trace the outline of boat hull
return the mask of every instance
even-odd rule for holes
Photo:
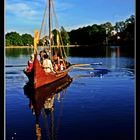
[[[51,73],[46,73],[41,66],[38,59],[36,58],[38,57],[35,57],[32,71],[30,73],[26,73],[25,71],[25,73],[28,78],[30,83],[32,83],[35,89],[36,89],[45,85],[47,85],[57,81],[62,78],[66,76],[71,68],[71,67],[68,68],[63,71],[60,71],[56,73],[50,72]]]

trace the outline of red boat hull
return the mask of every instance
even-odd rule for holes
[[[32,82],[34,84],[34,88],[36,89],[43,86],[54,82],[59,80],[60,79],[64,77],[68,74],[69,70],[73,67],[70,67],[62,71],[60,71],[56,73],[51,72],[49,73],[45,73],[45,72],[41,66],[38,59],[36,58],[38,57],[35,57],[32,71],[29,73],[25,73],[27,76],[30,82]]]

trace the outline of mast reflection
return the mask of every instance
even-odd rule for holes
[[[111,59],[110,60],[110,64],[109,65],[114,69],[121,67],[120,66],[120,60],[119,62],[120,56],[120,46],[107,46],[106,49],[106,57],[110,57]],[[106,61],[106,65],[108,65],[108,61]]]
[[[60,102],[60,98],[64,96],[66,93],[66,88],[71,84],[72,80],[72,79],[68,74],[67,76],[54,83],[47,86],[42,87],[35,90],[34,89],[31,85],[32,84],[27,83],[24,87],[24,93],[29,99],[29,107],[32,111],[33,115],[35,115],[35,122],[36,136],[37,140],[41,140],[42,134],[41,128],[40,125],[40,117],[43,113],[43,117],[45,118],[46,126],[47,136],[49,140],[55,140],[56,138],[55,133],[56,135],[56,129],[54,123],[54,114],[55,108],[54,104],[55,104],[54,100],[57,99],[59,103]],[[60,111],[62,111],[61,109]]]

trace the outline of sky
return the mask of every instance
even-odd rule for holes
[[[63,26],[67,31],[71,31],[73,29],[77,29],[80,27],[82,27],[95,24],[102,24],[106,22],[111,22],[113,26],[115,23],[120,21],[124,21],[132,15],[135,15],[135,0],[54,0],[54,4],[55,10],[57,17],[58,23],[60,27]],[[21,34],[28,33],[32,35],[33,35],[35,29],[40,29],[43,17],[45,7],[46,3],[46,0],[6,0],[5,5],[5,33],[15,31]]]

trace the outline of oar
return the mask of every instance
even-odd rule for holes
[[[97,65],[102,65],[102,62],[98,62],[100,63],[96,63],[84,64],[71,64],[75,67],[78,67],[76,66],[80,67],[78,66],[84,66]]]
[[[73,80],[78,78],[89,77],[94,77],[94,74],[88,74],[84,75],[76,75],[72,77]]]
[[[102,65],[102,62],[97,62],[95,63],[91,63],[91,65]]]
[[[94,70],[94,68],[90,68],[89,66],[89,68],[81,67],[76,66],[75,68],[77,69],[86,70]]]
[[[81,67],[75,66],[77,67],[73,67],[75,68],[83,70],[105,70],[110,71],[108,69],[104,68],[92,68],[88,67],[90,68]]]
[[[10,64],[8,65],[4,66],[6,67],[26,67],[28,65],[22,64]]]

